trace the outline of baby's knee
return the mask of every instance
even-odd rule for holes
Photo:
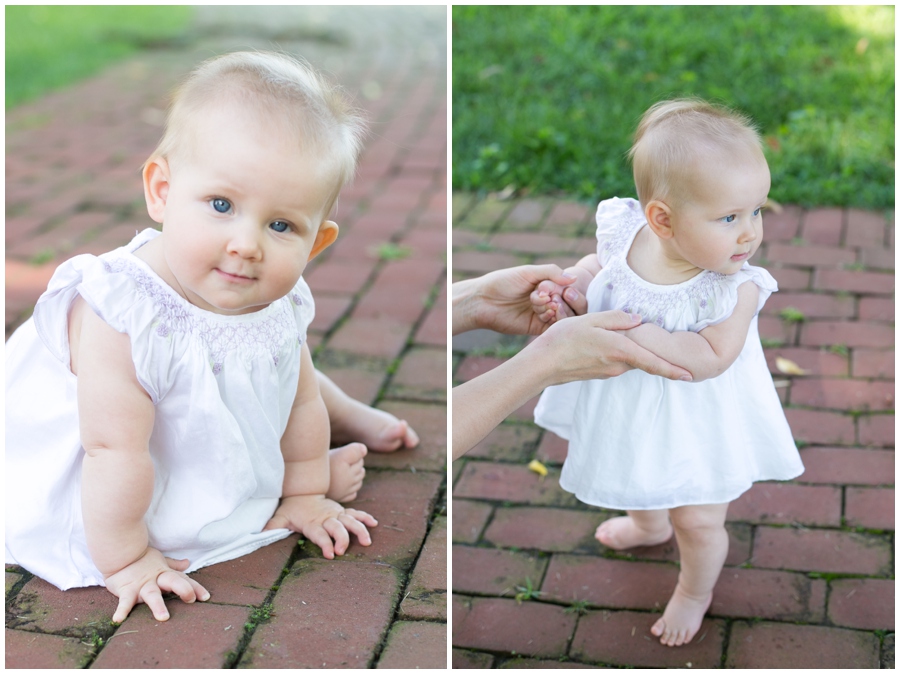
[[[727,504],[722,505],[715,505],[687,506],[671,509],[670,516],[672,523],[677,532],[688,535],[699,536],[717,535],[724,531],[725,516],[727,511]]]

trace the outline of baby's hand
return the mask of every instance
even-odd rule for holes
[[[564,300],[562,296],[567,286],[562,286],[549,280],[543,280],[535,289],[530,296],[533,311],[537,314],[540,321],[544,323],[552,323],[563,318],[576,315]]]
[[[157,621],[168,621],[169,615],[162,597],[163,591],[176,593],[185,603],[192,603],[196,600],[205,601],[209,599],[209,592],[197,582],[181,572],[189,567],[189,560],[173,560],[165,557],[158,550],[148,547],[145,552],[139,559],[117,572],[106,577],[105,581],[107,589],[120,599],[112,620],[118,623],[122,623],[137,603],[146,603]]]
[[[371,538],[366,527],[377,527],[377,521],[370,515],[362,511],[346,508],[322,495],[304,495],[284,498],[263,530],[286,528],[302,534],[309,540],[321,548],[325,559],[333,559],[335,555],[343,555],[349,546],[351,533],[356,535],[362,545],[367,546],[371,544]]]

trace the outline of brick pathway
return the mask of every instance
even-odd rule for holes
[[[144,210],[139,168],[158,139],[166,92],[196,63],[213,54],[240,47],[271,48],[273,42],[328,71],[358,97],[373,123],[357,180],[340,199],[341,240],[312,264],[307,276],[316,296],[318,312],[310,339],[317,365],[355,397],[409,419],[423,440],[419,449],[367,457],[367,480],[357,503],[380,520],[370,548],[353,545],[346,556],[331,563],[293,537],[237,560],[200,570],[195,576],[212,592],[210,603],[189,605],[169,600],[170,621],[156,624],[143,604],[117,629],[109,624],[116,600],[102,588],[61,591],[19,569],[7,567],[6,666],[13,667],[442,667],[446,665],[446,510],[445,506],[446,426],[446,8],[201,7],[190,42],[142,54],[87,81],[11,111],[7,114],[6,333],[25,320],[56,265],[73,254],[103,252],[129,241],[135,230],[154,225]]]
[[[783,668],[873,668],[894,666],[894,271],[894,225],[880,213],[835,209],[802,210],[788,205],[781,214],[766,215],[766,240],[754,261],[769,268],[782,289],[767,302],[759,324],[768,359],[807,470],[790,483],[758,483],[729,509],[730,553],[699,636],[686,648],[664,648],[647,632],[669,598],[677,577],[675,543],[620,553],[602,547],[592,533],[611,513],[584,505],[558,487],[559,468],[565,457],[566,443],[531,423],[534,401],[520,409],[453,468],[453,667],[576,667],[593,666]],[[501,201],[458,194],[453,197],[454,281],[514,264],[554,262],[567,266],[594,249],[592,209],[571,202],[537,199]],[[460,383],[494,366],[521,342],[479,331],[454,340],[455,380]],[[795,361],[808,374],[790,377],[775,369],[777,356]],[[525,466],[535,457],[549,466],[549,475],[543,480]],[[517,592],[531,596],[517,604]]]

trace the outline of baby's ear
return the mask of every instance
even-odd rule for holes
[[[654,200],[647,204],[645,211],[645,217],[652,231],[661,239],[668,239],[673,236],[673,232],[671,224],[671,210],[668,205],[663,202],[658,200]]]
[[[329,246],[336,240],[339,230],[338,226],[334,221],[326,220],[320,225],[314,242],[309,255],[308,260],[310,261]]]
[[[156,156],[149,159],[144,166],[142,171],[145,199],[149,215],[155,222],[162,223],[166,205],[170,179],[170,173],[168,164],[165,158]]]

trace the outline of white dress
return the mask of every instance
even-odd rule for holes
[[[189,571],[246,554],[291,534],[287,529],[261,531],[279,503],[285,470],[280,445],[297,388],[301,348],[314,313],[313,298],[303,278],[288,296],[255,313],[225,317],[196,307],[184,300],[132,252],[160,233],[147,228],[128,245],[100,256],[79,255],[59,266],[35,308],[34,314],[7,342],[6,380],[6,562],[17,564],[62,589],[105,584],[91,559],[85,541],[81,508],[81,467],[84,454],[80,441],[75,377],[70,371],[66,316],[78,293],[109,326],[129,335],[137,378],[155,404],[155,420],[149,445],[155,473],[152,501],[145,518],[151,546],[176,559],[190,559]]]
[[[541,397],[535,411],[536,423],[570,441],[568,452],[559,484],[588,504],[620,510],[664,509],[686,505],[725,503],[735,499],[756,481],[793,479],[804,471],[765,360],[754,316],[742,352],[730,368],[716,378],[697,383],[673,381],[636,370],[605,380],[592,380],[548,388]],[[632,199],[613,199],[599,203],[597,214],[598,255],[603,270],[591,281],[587,294],[589,312],[617,309],[638,314],[669,331],[698,331],[727,319],[736,307],[738,286],[747,281],[756,283],[761,291],[756,314],[778,285],[767,271],[746,264],[732,276],[706,270],[684,283],[658,286],[642,279],[629,268],[626,259],[636,234],[646,223],[639,203]]]

